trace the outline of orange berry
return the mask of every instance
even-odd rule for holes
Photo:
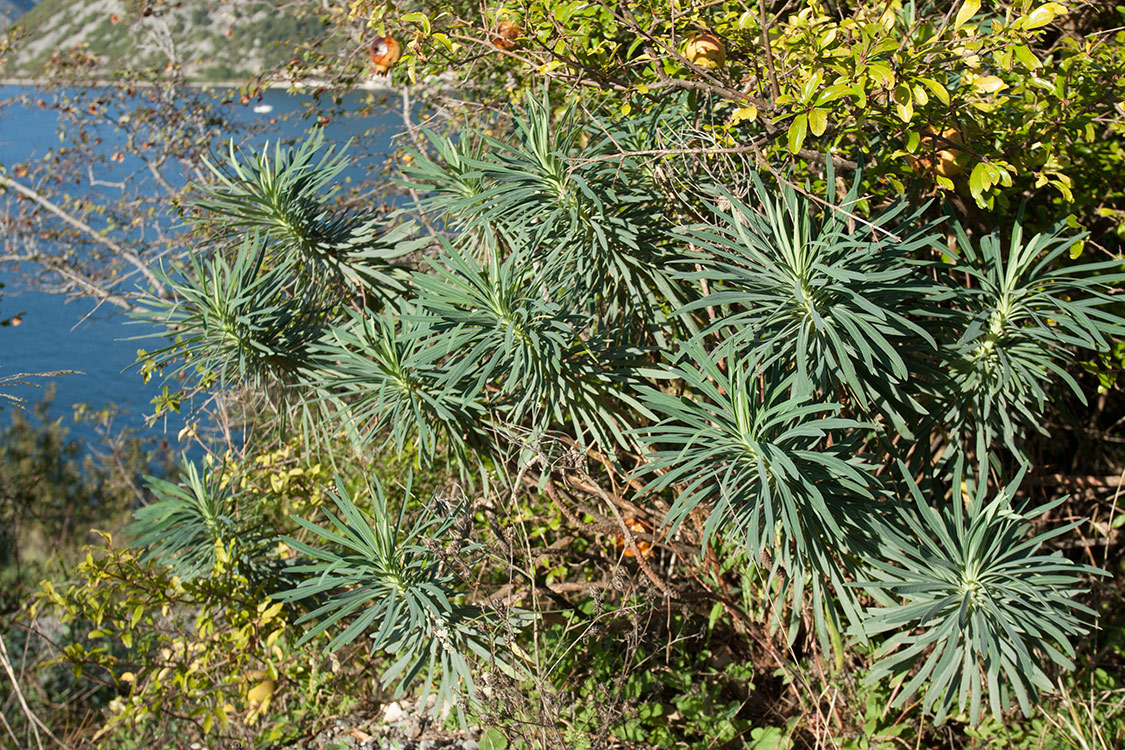
[[[692,38],[685,47],[685,57],[692,63],[700,68],[709,69],[720,67],[725,63],[726,55],[726,49],[722,42],[714,35],[707,33],[701,33]]]
[[[385,76],[390,68],[397,62],[401,55],[401,44],[392,36],[378,37],[371,42],[369,49],[369,56],[374,66],[376,75]]]

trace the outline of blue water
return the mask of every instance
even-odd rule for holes
[[[158,377],[146,385],[133,365],[138,347],[157,348],[158,339],[135,341],[127,339],[152,331],[151,327],[128,322],[128,317],[109,305],[97,306],[91,299],[65,303],[65,298],[29,289],[18,274],[0,264],[0,320],[20,314],[20,326],[0,327],[0,377],[22,372],[77,370],[83,373],[36,380],[44,385],[52,383],[57,391],[50,414],[69,423],[71,436],[88,446],[96,437],[91,424],[70,424],[77,403],[96,409],[114,404],[122,411],[113,423],[117,428],[135,428],[144,436],[162,436],[174,445],[185,418],[175,414],[147,427],[144,417],[152,412],[151,399],[162,391]],[[59,145],[57,114],[49,109],[12,104],[0,109],[0,161],[12,175],[12,165],[33,160]],[[392,135],[402,127],[394,109],[398,101],[392,96],[385,106],[376,105],[376,115],[343,117],[327,128],[329,138],[338,141],[356,139],[351,153],[356,160],[353,176],[377,166],[381,155],[390,150]],[[302,135],[308,128],[307,120],[296,117],[310,98],[270,89],[259,104],[274,108],[267,114],[254,113],[251,105],[236,105],[232,111],[237,121],[266,127],[264,133],[236,137],[236,143],[254,145],[273,138]],[[32,403],[43,396],[42,388],[0,386]],[[107,128],[101,148],[111,154],[121,146],[123,135]],[[361,94],[345,99],[344,108],[351,113],[372,101]],[[0,102],[32,90],[0,86]],[[6,407],[0,413],[0,424],[7,424],[13,409]],[[85,184],[73,190],[97,190]],[[129,163],[121,165],[121,173],[128,172]]]

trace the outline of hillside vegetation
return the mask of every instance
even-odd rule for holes
[[[0,611],[0,696],[12,745],[92,748],[584,750],[1040,750],[1125,748],[1125,434],[1125,13],[1096,0],[815,0],[416,2],[290,0],[325,36],[284,55],[289,76],[319,82],[305,99],[308,135],[229,133],[223,114],[239,94],[183,86],[181,50],[164,37],[172,66],[137,73],[153,90],[72,83],[87,70],[85,47],[49,66],[67,128],[51,156],[1,174],[0,227],[23,265],[47,262],[73,293],[94,296],[163,331],[138,343],[138,377],[161,386],[150,419],[179,411],[188,425],[166,443],[185,458],[161,475],[127,476],[127,496],[98,499],[99,518],[76,514],[67,529],[98,528],[83,550],[61,549],[55,567],[31,578],[17,566],[8,611]],[[402,132],[381,155],[371,131],[341,133],[345,95],[380,72],[395,90]],[[20,550],[58,534],[50,511],[66,498],[10,491],[0,511]],[[121,199],[71,200],[100,164],[143,160]],[[128,22],[155,35],[182,16],[161,6]],[[148,176],[175,168],[193,186],[159,193]],[[105,158],[98,140],[107,119],[129,145]],[[383,731],[409,721],[409,745]],[[45,475],[43,455],[16,479]],[[83,221],[59,221],[57,204]]]
[[[87,73],[96,77],[111,77],[114,72],[125,68],[165,67],[170,59],[176,60],[188,79],[200,81],[238,80],[273,68],[286,60],[293,44],[310,35],[303,22],[285,13],[276,3],[239,0],[222,3],[200,0],[169,4],[124,2],[120,0],[91,0],[82,4],[64,0],[44,0],[18,21],[26,33],[15,49],[4,73],[14,77],[40,77],[52,61],[74,50],[89,58]]]

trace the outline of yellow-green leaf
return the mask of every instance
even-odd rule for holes
[[[454,51],[454,44],[448,37],[446,34],[438,32],[433,34],[432,38],[444,47],[447,51],[452,52]]]
[[[894,73],[890,66],[885,63],[879,62],[873,62],[868,65],[867,72],[869,77],[880,80],[884,86],[889,88],[894,85],[895,77]]]
[[[842,84],[835,84],[821,91],[816,98],[815,102],[817,106],[822,106],[854,92],[850,85]]]
[[[272,679],[265,679],[247,693],[248,702],[252,705],[265,703],[270,700],[275,691],[277,683]]]
[[[1067,13],[1067,9],[1059,3],[1053,2],[1049,2],[1035,9],[1023,19],[1023,28],[1029,30],[1043,27],[1049,24],[1059,15]]]
[[[790,152],[795,154],[800,151],[805,139],[808,128],[808,116],[803,113],[796,116],[793,122],[788,129],[788,147]]]
[[[278,602],[269,606],[262,612],[261,619],[261,624],[264,625],[268,623],[276,617],[281,611],[284,602]]]
[[[933,95],[945,105],[949,105],[950,99],[949,94],[946,88],[936,80],[929,78],[919,78],[917,80],[927,87]]]
[[[898,115],[904,122],[909,123],[914,113],[912,93],[909,86],[904,83],[899,85],[895,88],[894,95],[894,99],[896,103],[896,110]]]
[[[1036,69],[1042,65],[1033,52],[1025,45],[1019,45],[1014,48],[1014,53],[1017,60],[1028,69]]]
[[[812,77],[807,81],[803,87],[801,94],[801,100],[805,103],[812,101],[814,93],[818,90],[822,79],[820,73],[814,73]]]
[[[736,124],[745,120],[752,120],[756,119],[758,112],[757,108],[752,105],[751,106],[740,108],[733,113],[731,117],[731,123]]]
[[[425,34],[429,35],[431,28],[429,19],[425,14],[418,12],[414,12],[403,15],[401,21],[405,23],[416,23],[422,26]]]
[[[981,0],[966,0],[954,19],[954,28],[958,29],[970,20],[978,11],[981,4]]]
[[[987,93],[995,93],[1009,87],[1003,80],[996,76],[983,76],[975,79],[972,83],[972,87],[977,90]]]
[[[819,137],[825,132],[828,122],[827,111],[823,109],[812,109],[808,114],[809,129],[815,137]]]

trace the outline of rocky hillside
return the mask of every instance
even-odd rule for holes
[[[9,77],[36,77],[55,52],[79,45],[98,61],[98,71],[108,74],[121,67],[165,66],[171,51],[181,62],[190,78],[203,81],[237,81],[290,58],[293,43],[309,36],[311,29],[283,11],[280,3],[257,0],[182,0],[178,2],[154,2],[131,0],[42,0],[18,21],[29,33],[19,44],[2,74]],[[0,0],[0,3],[32,4],[35,0]]]

